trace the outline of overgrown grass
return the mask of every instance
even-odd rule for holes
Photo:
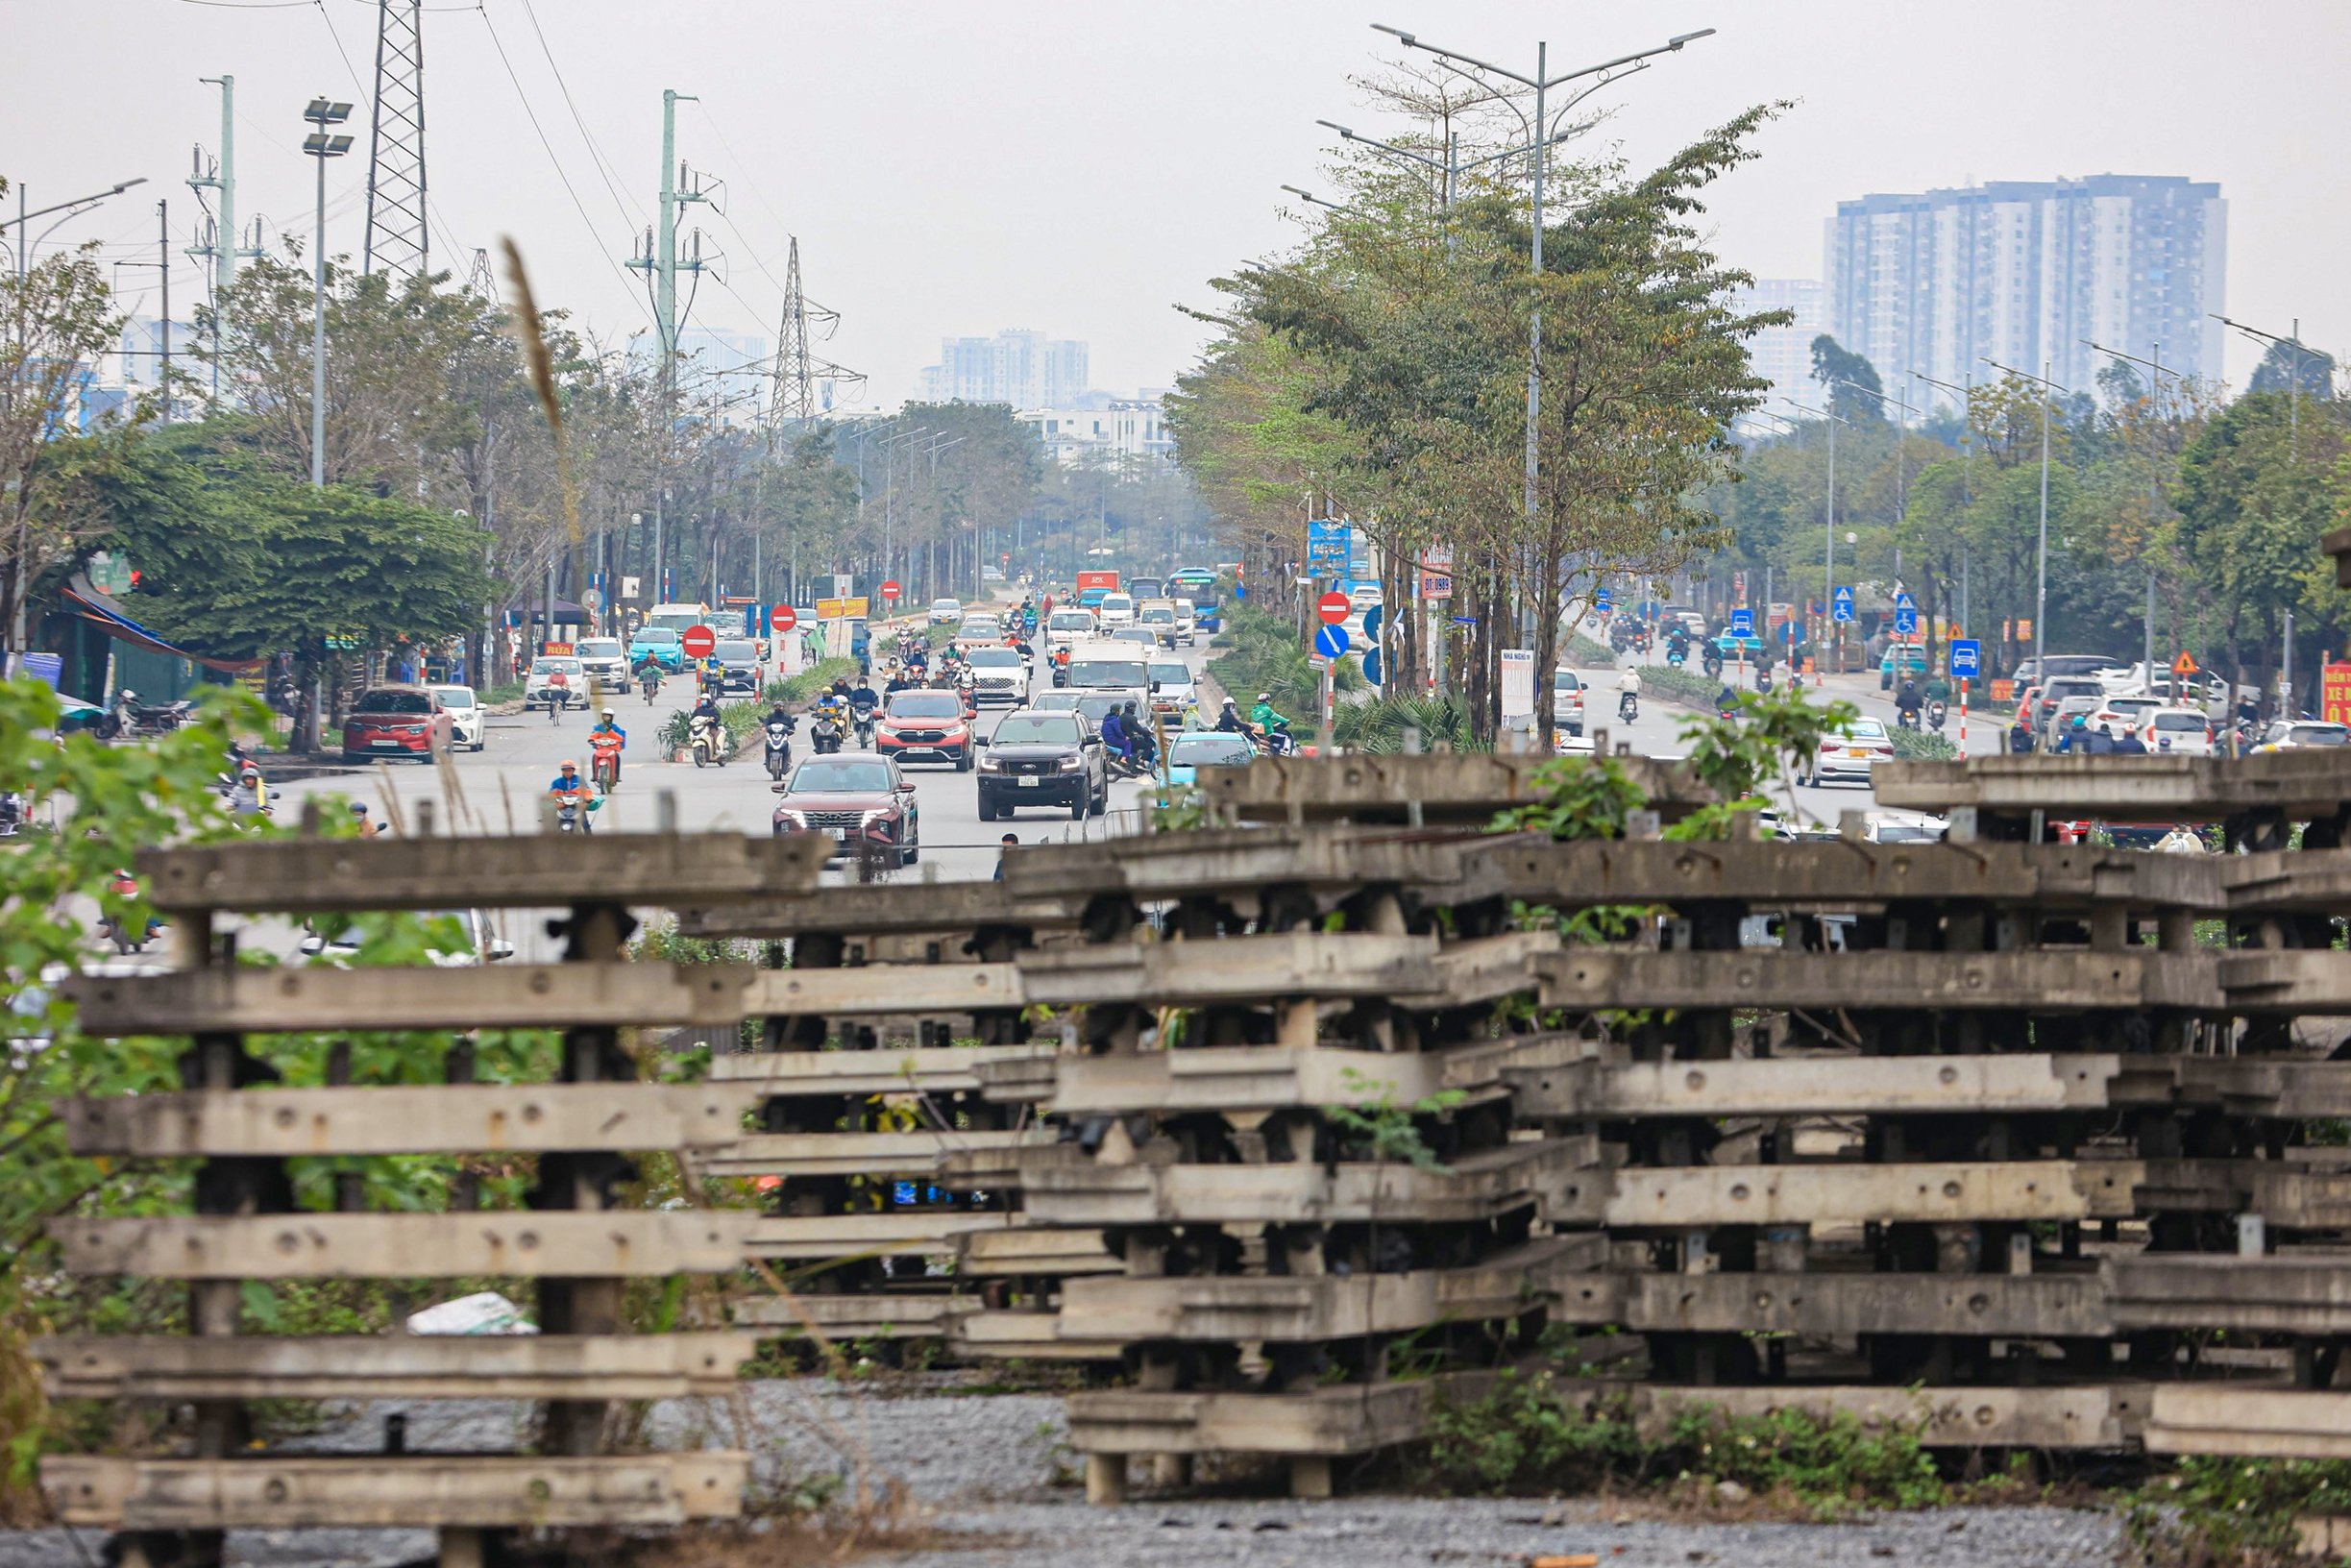
[[[1937,760],[1954,758],[1959,755],[1955,741],[1942,733],[1922,729],[1917,730],[1897,726],[1890,731],[1895,754],[1899,759]]]
[[[1617,656],[1611,649],[1579,632],[1572,632],[1560,648],[1557,656],[1560,663],[1570,668],[1593,667],[1611,668],[1617,664]]]
[[[1711,711],[1724,681],[1705,675],[1702,670],[1656,665],[1640,666],[1642,696],[1660,700],[1677,702]]]
[[[1492,743],[1477,739],[1472,732],[1472,712],[1465,699],[1450,694],[1433,697],[1392,696],[1341,706],[1335,719],[1334,741],[1369,753],[1392,753],[1402,750],[1407,728],[1419,728],[1423,749],[1433,749],[1440,742],[1449,743],[1456,751],[1487,750]]]
[[[2351,1512],[2351,1462],[2270,1458],[2189,1457],[2132,1495],[2124,1520],[2125,1536],[2152,1568],[2280,1568],[2299,1560],[2296,1518]]]
[[[1628,1394],[1563,1389],[1547,1374],[1505,1374],[1485,1396],[1435,1406],[1419,1463],[1421,1483],[1436,1491],[1501,1495],[1645,1490],[1701,1505],[1724,1501],[1727,1482],[1760,1503],[1814,1519],[1834,1520],[1867,1508],[1920,1508],[1953,1501],[1955,1494],[1921,1440],[1927,1417],[1872,1425],[1847,1412],[1820,1417],[1788,1409],[1751,1418],[1704,1406],[1681,1411],[1655,1436],[1644,1436],[1630,1413]]]

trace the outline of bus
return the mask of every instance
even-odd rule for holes
[[[709,624],[709,611],[706,605],[679,602],[656,604],[647,614],[643,625],[669,629],[681,633],[694,625]]]

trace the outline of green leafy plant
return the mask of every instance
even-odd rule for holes
[[[1323,1107],[1324,1115],[1335,1125],[1351,1133],[1367,1145],[1376,1161],[1400,1161],[1421,1170],[1447,1171],[1421,1135],[1415,1117],[1445,1114],[1465,1101],[1464,1090],[1444,1090],[1406,1106],[1395,1102],[1396,1086],[1390,1081],[1373,1079],[1351,1067],[1342,1072],[1342,1087],[1354,1097],[1353,1102]]]
[[[1890,732],[1895,755],[1899,760],[1939,760],[1954,758],[1959,755],[1955,742],[1949,737],[1934,731],[1898,726]]]
[[[2279,1568],[2303,1560],[2294,1523],[2298,1517],[2351,1513],[2351,1461],[2193,1455],[2180,1459],[2168,1473],[2154,1478],[2130,1497],[2124,1515],[2125,1537],[2153,1568]]]
[[[1489,823],[1489,830],[1499,832],[1535,830],[1560,841],[1621,837],[1629,812],[1646,807],[1648,795],[1616,758],[1570,756],[1547,760],[1534,768],[1531,780],[1537,798],[1501,811]]]

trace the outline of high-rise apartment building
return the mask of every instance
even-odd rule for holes
[[[1742,314],[1787,308],[1795,318],[1789,326],[1763,329],[1748,341],[1753,373],[1773,384],[1765,395],[1764,408],[1784,414],[1787,400],[1811,403],[1819,390],[1811,381],[1810,345],[1815,336],[1826,330],[1824,284],[1817,280],[1761,279],[1734,298],[1729,308]]]
[[[1912,370],[1957,385],[1996,377],[1984,357],[2047,376],[2067,388],[2095,393],[2095,374],[2113,361],[2080,342],[2087,339],[2215,381],[2221,374],[2222,329],[2209,314],[2224,310],[2226,208],[2217,184],[2174,177],[2102,175],[2045,183],[2002,183],[1904,195],[1874,194],[1840,204],[1827,231],[1828,332],[1875,365],[1889,393],[1923,406],[1956,400],[1910,378]]]
[[[676,384],[682,412],[713,418],[721,425],[742,427],[760,423],[767,405],[771,351],[771,340],[763,334],[714,327],[691,327],[680,330],[676,342],[681,358]]]
[[[923,401],[1008,404],[1016,408],[1074,407],[1088,388],[1090,348],[1082,341],[1049,339],[1042,331],[1009,329],[992,338],[967,337],[943,339],[942,362],[921,371]]]

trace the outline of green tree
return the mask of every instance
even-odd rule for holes
[[[1817,334],[1810,344],[1812,379],[1824,386],[1830,413],[1856,423],[1882,423],[1886,420],[1881,378],[1869,357],[1844,348],[1831,334]]]

